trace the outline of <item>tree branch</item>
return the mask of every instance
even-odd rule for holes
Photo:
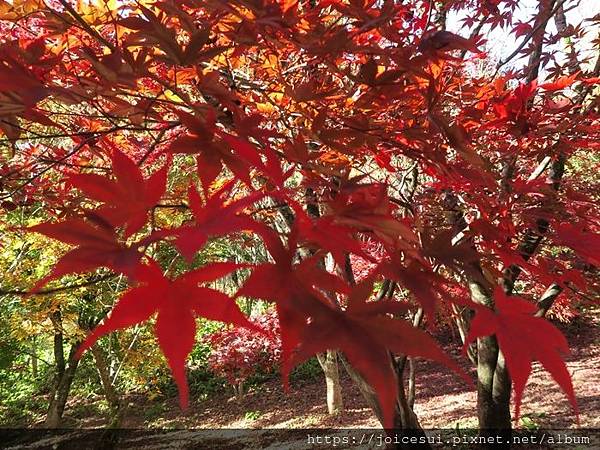
[[[39,296],[48,295],[89,286],[108,280],[116,276],[113,274],[109,274],[98,278],[77,284],[64,286],[33,292],[27,290],[17,289],[10,289],[6,290],[0,289],[0,295],[34,296]]]
[[[562,7],[566,0],[559,0],[554,6],[546,17],[542,20],[526,35],[524,39],[518,47],[507,57],[499,62],[496,68],[496,75],[498,70],[512,60],[524,47],[539,30],[543,27],[545,27],[550,18],[555,14],[558,8]]]

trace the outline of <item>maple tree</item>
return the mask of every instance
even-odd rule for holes
[[[277,315],[275,310],[268,310],[251,319],[263,332],[258,333],[250,328],[240,329],[223,329],[213,333],[208,337],[211,347],[211,351],[208,361],[210,369],[219,375],[224,377],[233,386],[235,394],[239,399],[244,393],[244,383],[251,376],[261,372],[266,373],[272,372],[280,363],[281,343],[279,337],[279,327]]]
[[[252,329],[234,300],[248,297],[274,302],[279,321],[284,379],[294,364],[318,353],[336,349],[386,428],[420,428],[399,384],[406,358],[422,357],[434,360],[467,377],[420,324],[434,326],[436,313],[443,310],[463,328],[464,343],[477,365],[479,426],[483,429],[511,429],[510,392],[515,389],[515,419],[533,360],[539,360],[561,386],[576,410],[575,394],[561,354],[569,348],[557,329],[543,317],[559,295],[577,297],[598,288],[592,270],[598,263],[598,196],[580,170],[569,173],[571,161],[584,157],[597,167],[599,63],[589,69],[578,60],[572,43],[585,35],[579,27],[559,27],[558,34],[546,36],[546,23],[567,8],[564,1],[540,0],[539,13],[527,23],[514,19],[517,0],[379,2],[370,0],[284,1],[106,1],[31,0],[1,3],[0,128],[7,144],[0,169],[3,210],[42,204],[50,219],[27,229],[73,246],[30,292],[34,295],[64,275],[89,272],[102,267],[128,278],[130,286],[79,349],[79,355],[103,335],[156,317],[155,333],[178,385],[182,407],[188,403],[185,362],[194,345],[196,316]],[[234,297],[204,285],[240,269],[234,261],[214,261],[171,279],[168,266],[156,256],[158,245],[173,245],[189,264],[213,238],[250,235],[260,238],[271,261],[243,267],[251,272]],[[480,30],[505,26],[524,39],[521,46],[489,73],[475,73],[474,67],[488,58]],[[462,13],[463,35],[445,30],[447,13]],[[501,70],[518,55],[530,57],[522,69]],[[519,288],[521,283],[548,289],[537,299]],[[571,38],[567,62],[561,60],[562,48],[548,44]]]

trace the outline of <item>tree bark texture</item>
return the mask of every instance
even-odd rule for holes
[[[337,352],[329,350],[325,353],[317,354],[317,358],[325,375],[328,413],[331,415],[338,415],[342,413],[344,409],[342,393],[339,373]]]
[[[75,342],[72,346],[69,353],[68,362],[63,373],[57,379],[57,385],[51,397],[46,419],[44,423],[44,427],[49,428],[57,428],[61,426],[65,407],[74,377],[79,363],[79,359],[75,358],[76,351],[81,342]]]

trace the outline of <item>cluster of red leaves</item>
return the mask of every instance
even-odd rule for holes
[[[251,376],[260,373],[270,373],[278,367],[281,357],[281,348],[279,324],[275,310],[270,309],[250,319],[262,333],[249,329],[229,328],[218,331],[208,337],[211,347],[211,351],[208,361],[211,370],[218,375],[224,377],[230,384],[235,385],[242,383]]]
[[[359,282],[364,280],[369,277],[377,266],[376,261],[380,261],[384,254],[384,250],[380,244],[370,239],[367,239],[361,243],[361,247],[364,252],[372,257],[373,261],[361,257],[355,254],[350,255],[350,260],[354,279]]]
[[[62,0],[20,15],[16,4],[11,18],[1,23],[9,36],[0,46],[0,127],[9,140],[19,141],[24,130],[17,122],[53,127],[72,138],[73,151],[52,143],[20,152],[19,167],[1,166],[13,206],[31,197],[44,202],[62,220],[29,228],[73,246],[33,291],[64,275],[105,267],[127,276],[131,286],[81,347],[80,354],[104,334],[156,317],[155,333],[179,387],[181,404],[188,404],[185,361],[194,344],[197,316],[249,329],[257,328],[238,309],[236,297],[254,297],[273,302],[278,316],[284,379],[294,364],[327,349],[340,349],[378,394],[387,427],[391,426],[398,383],[389,362],[389,352],[433,359],[464,375],[428,334],[404,321],[407,305],[390,299],[372,302],[373,285],[383,278],[395,281],[432,322],[440,304],[456,304],[476,310],[470,339],[495,333],[513,379],[518,403],[534,359],[542,361],[574,403],[573,390],[560,354],[566,347],[554,328],[519,299],[496,293],[496,308],[476,305],[463,297],[448,295],[449,287],[468,278],[494,287],[506,267],[517,264],[535,282],[587,289],[582,271],[548,257],[526,260],[515,242],[542,219],[548,222],[547,242],[570,249],[588,265],[598,265],[598,222],[594,194],[566,186],[564,199],[556,195],[555,181],[530,178],[529,168],[548,155],[553,162],[573,155],[577,149],[598,149],[598,115],[581,113],[581,106],[561,97],[561,90],[576,85],[585,89],[598,81],[580,74],[542,84],[520,82],[513,72],[495,78],[466,76],[463,56],[482,57],[477,39],[429,29],[431,1],[424,10],[422,1],[254,1],[206,2],[165,0],[146,7],[132,0],[95,17],[90,25]],[[171,242],[188,262],[213,238],[251,232],[263,241],[271,260],[251,267],[251,275],[233,298],[206,285],[240,268],[231,262],[211,263],[171,279],[148,250],[158,241]],[[412,158],[427,186],[411,200],[388,183],[364,172],[373,161],[388,181],[399,177],[402,158]],[[180,226],[156,230],[153,211],[166,197],[190,212],[188,222]],[[509,22],[515,0],[475,2],[493,28]],[[467,223],[458,230],[442,199],[447,192],[459,193]],[[359,260],[358,282],[322,267],[328,253],[340,268]],[[285,207],[295,216],[284,233],[261,209]],[[44,108],[46,99],[94,114],[55,112]],[[309,214],[302,200],[313,191],[321,215]],[[500,168],[513,159],[521,158],[509,180]],[[176,157],[179,185],[169,185],[169,172]],[[526,336],[535,347],[513,345],[518,336]],[[31,39],[28,29],[39,29],[44,39]],[[111,168],[90,164],[111,159]],[[450,8],[460,9],[463,2],[444,2]],[[56,178],[42,176],[55,166]]]

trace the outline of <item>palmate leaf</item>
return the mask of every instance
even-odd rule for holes
[[[173,232],[176,236],[175,244],[184,257],[190,261],[211,237],[223,236],[240,231],[248,230],[264,234],[267,227],[255,221],[248,216],[242,213],[243,209],[252,205],[265,196],[259,191],[237,200],[228,201],[233,183],[229,183],[208,197],[204,203],[195,187],[190,186],[188,190],[189,205],[194,217],[194,224],[187,226],[183,226]]]
[[[480,51],[477,47],[476,43],[471,39],[467,39],[448,31],[437,31],[437,32],[430,34],[421,41],[418,47],[419,50],[424,53],[437,52],[443,52],[457,50],[469,51],[475,53],[479,53]]]
[[[560,331],[544,318],[534,316],[538,309],[535,305],[520,298],[512,296],[507,296],[501,288],[497,288],[494,293],[496,311],[483,307],[478,307],[465,343],[464,349],[477,338],[495,334],[500,348],[505,357],[507,368],[513,382],[515,397],[515,420],[519,419],[522,395],[531,372],[532,362],[537,359],[559,385],[566,394],[576,413],[578,409],[571,378],[561,355],[569,352],[568,343]]]
[[[78,349],[78,358],[99,339],[110,332],[133,326],[146,321],[155,314],[157,315],[154,330],[159,345],[166,358],[179,390],[180,404],[182,408],[186,408],[189,401],[189,391],[185,374],[185,362],[195,343],[196,327],[196,318],[200,317],[260,331],[253,323],[249,322],[232,298],[217,290],[200,286],[201,283],[213,281],[237,269],[238,265],[230,263],[213,263],[189,272],[174,280],[167,279],[158,265],[152,261],[147,265],[139,266],[133,276],[138,284],[123,294],[105,320],[92,331]]]
[[[168,195],[177,209],[189,206],[194,219],[178,227],[180,216],[166,209],[159,223],[184,257],[191,260],[213,238],[251,232],[263,239],[273,261],[255,267],[239,293],[275,301],[280,316],[288,365],[326,347],[341,348],[376,388],[388,415],[394,391],[393,373],[382,363],[392,351],[443,359],[426,337],[395,318],[404,314],[402,301],[368,302],[373,286],[349,287],[354,256],[377,277],[384,277],[423,308],[428,326],[448,310],[437,306],[452,294],[465,300],[467,288],[454,292],[454,284],[499,278],[500,263],[520,266],[523,283],[545,282],[581,288],[593,285],[600,252],[593,184],[586,173],[595,162],[587,157],[600,146],[594,85],[600,80],[584,59],[559,57],[550,41],[563,37],[580,40],[584,23],[568,25],[556,35],[541,37],[541,64],[564,61],[547,69],[553,75],[539,86],[533,69],[473,72],[461,60],[483,58],[485,32],[496,27],[511,29],[518,36],[531,34],[538,18],[535,14],[522,22],[498,0],[463,2],[324,0],[310,3],[293,0],[142,2],[104,2],[103,13],[88,2],[61,2],[40,22],[37,0],[0,4],[2,19],[10,31],[0,46],[0,128],[6,149],[0,157],[0,213],[23,206],[25,214],[57,213],[73,218],[71,187],[81,190],[80,203],[101,203],[94,218],[71,219],[31,229],[74,246],[38,286],[61,275],[107,267],[137,281],[116,306],[111,327],[136,323],[157,313],[156,332],[177,380],[183,379],[183,363],[193,342],[195,310],[171,306],[190,296],[219,300],[220,294],[202,291],[201,282],[229,271],[230,266],[208,265],[192,279],[169,281],[167,294],[157,271],[156,280],[136,278],[140,262],[150,254],[165,258],[163,246],[146,247],[160,235],[127,245],[146,225],[149,213],[165,192],[166,166],[145,177],[131,155],[154,153],[178,154]],[[533,358],[544,362],[566,388],[563,363],[556,355],[566,347],[549,325],[512,300],[508,310],[475,308],[474,335],[497,334],[518,391],[523,389]],[[537,229],[533,216],[549,220],[544,245],[557,247],[524,261],[516,241],[530,225]],[[437,3],[453,4],[471,30],[454,34],[435,26]],[[108,176],[88,173],[95,155],[116,149]],[[348,282],[322,268],[324,256],[331,255]],[[307,188],[312,190],[320,217],[306,213]],[[236,322],[236,317],[215,307],[199,313]],[[530,42],[513,55],[526,57],[540,47]],[[188,205],[184,186],[199,179],[204,191],[190,190]],[[272,205],[254,205],[261,195],[281,198]],[[218,185],[226,177],[236,189],[219,191]],[[68,171],[71,185],[52,186]],[[456,205],[446,205],[446,193],[456,195]],[[373,250],[363,252],[363,239],[373,243]],[[566,160],[569,176],[560,181]],[[17,213],[9,213],[5,221],[12,224]]]
[[[346,356],[352,365],[376,391],[384,418],[384,428],[394,428],[394,412],[398,391],[398,382],[395,371],[391,364],[390,353],[426,358],[442,363],[462,376],[468,384],[472,381],[439,347],[433,338],[424,331],[401,319],[392,319],[384,314],[355,316],[351,313],[333,310],[325,305],[314,312],[309,323],[304,322],[300,331],[294,331],[299,341],[286,365],[288,369],[316,354],[328,350],[339,350]],[[280,322],[283,331],[286,321]],[[293,323],[301,324],[300,319]]]
[[[348,292],[348,286],[340,279],[318,267],[314,258],[308,259],[299,264],[294,264],[294,259],[297,249],[297,228],[290,234],[286,248],[275,233],[265,232],[262,238],[275,263],[266,263],[255,266],[247,280],[237,292],[236,297],[247,297],[258,298],[275,302],[280,323],[282,347],[282,358],[285,368],[286,361],[290,360],[292,351],[298,342],[298,335],[314,308],[319,308],[319,297],[323,297],[313,286],[318,280],[320,288],[328,292]]]
[[[328,216],[323,216],[315,219],[310,217],[298,204],[290,202],[295,214],[295,218],[299,231],[302,240],[321,249],[331,252],[336,262],[342,267],[345,263],[345,258],[348,253],[352,253],[366,260],[373,260],[361,247],[360,242],[352,238],[352,228],[335,224],[336,217]]]
[[[212,109],[208,109],[203,119],[182,111],[176,112],[183,124],[187,126],[188,131],[174,139],[167,148],[166,152],[172,154],[196,154],[197,171],[205,192],[209,188],[222,171],[223,166],[227,167],[236,177],[247,185],[251,187],[250,172],[251,168],[256,167],[269,172],[269,168],[264,165],[260,157],[259,149],[244,138],[221,131],[216,127],[216,121],[215,113]]]
[[[168,163],[145,180],[140,169],[133,161],[119,150],[114,150],[111,158],[113,171],[115,176],[115,180],[95,174],[75,174],[70,176],[69,180],[72,185],[80,190],[90,198],[105,204],[95,212],[114,227],[125,226],[125,238],[130,236],[144,226],[147,220],[149,210],[157,204],[165,192],[168,172]]]
[[[360,284],[352,291],[348,291],[348,286],[336,277],[321,270],[315,257],[307,259],[298,264],[292,264],[296,249],[295,237],[293,233],[286,249],[277,238],[265,243],[276,263],[263,264],[256,267],[237,295],[262,298],[276,302],[281,332],[282,346],[282,374],[286,387],[288,374],[294,366],[317,353],[329,350],[340,350],[377,393],[384,417],[384,427],[393,427],[394,408],[397,396],[398,382],[389,357],[390,352],[431,359],[440,362],[461,374],[470,382],[460,368],[442,351],[428,334],[405,321],[391,318],[387,315],[397,313],[404,308],[399,302],[367,302],[373,290],[372,279]],[[322,292],[347,294],[349,299],[348,309],[344,311],[334,306],[329,297],[324,296]]]
[[[87,220],[80,218],[74,218],[58,223],[45,223],[30,227],[29,231],[36,232],[77,247],[68,252],[56,263],[51,272],[34,286],[31,292],[36,292],[50,281],[71,273],[81,273],[93,270],[99,267],[106,267],[119,273],[130,274],[134,272],[143,254],[136,249],[147,245],[160,237],[156,234],[152,235],[132,246],[128,246],[120,242],[113,228],[96,216],[90,214]]]
[[[380,265],[380,272],[390,279],[397,282],[401,286],[409,291],[419,303],[425,312],[426,316],[434,320],[438,300],[441,296],[441,289],[438,287],[445,283],[444,279],[425,264],[413,260],[407,267],[397,257],[393,257],[390,262],[385,262]]]
[[[589,263],[597,266],[600,265],[600,233],[596,233],[588,229],[582,224],[577,224],[563,223],[556,226],[555,238],[558,243],[571,248],[577,252],[577,255],[585,259]]]

